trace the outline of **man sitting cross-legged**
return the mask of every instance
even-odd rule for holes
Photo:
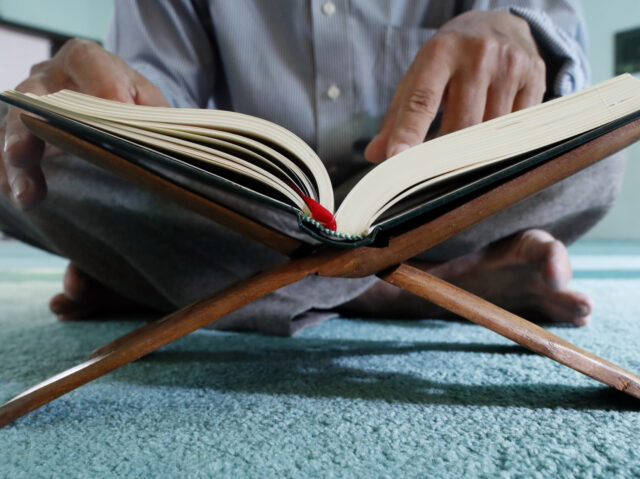
[[[588,84],[583,28],[577,2],[491,2],[492,11],[480,0],[461,12],[457,2],[351,2],[349,11],[338,1],[332,11],[315,10],[315,2],[203,2],[174,0],[145,11],[146,2],[118,2],[108,51],[82,39],[69,42],[50,60],[36,66],[18,90],[44,94],[67,88],[131,104],[232,109],[268,119],[292,130],[317,149],[336,184],[346,180],[369,162],[376,163],[423,141],[440,111],[440,135],[540,103],[545,98],[572,92]],[[281,255],[66,154],[48,148],[26,130],[13,108],[1,126],[0,225],[9,235],[69,258],[63,292],[52,299],[50,308],[63,320],[144,309],[169,312],[283,261]],[[606,213],[617,195],[623,170],[623,160],[612,157],[500,213],[414,259],[415,265],[528,318],[587,324],[594,304],[586,295],[567,288],[572,272],[565,245],[580,237]],[[359,316],[425,317],[444,314],[429,303],[372,277],[356,279],[310,277],[230,314],[215,324],[222,328],[259,330],[277,334],[291,334],[318,317],[314,312],[338,309]],[[363,138],[372,138],[363,156],[352,147]]]

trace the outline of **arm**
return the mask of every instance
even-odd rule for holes
[[[471,10],[455,17],[440,27],[432,38],[423,45],[396,91],[378,134],[368,146],[365,155],[371,162],[379,162],[423,141],[430,126],[439,110],[444,110],[440,133],[446,134],[504,114],[534,105],[542,101],[548,86],[552,95],[565,94],[587,85],[588,78],[584,45],[584,28],[579,14],[570,8],[573,4],[566,2],[546,2],[557,6],[556,11],[541,1],[518,2],[519,7],[509,6],[516,2],[477,0],[469,3],[478,10]],[[550,8],[549,15],[534,7],[546,6]],[[557,20],[552,20],[551,13]]]
[[[208,103],[207,85],[212,73],[203,57],[209,54],[209,45],[187,0],[157,3],[128,1],[117,2],[115,19],[108,43],[116,55],[91,42],[75,39],[67,42],[53,58],[33,67],[28,78],[17,86],[18,90],[42,95],[65,89],[71,89],[104,98],[135,104],[158,106],[170,106],[167,97],[174,106],[194,106]],[[34,206],[43,200],[46,194],[46,183],[40,165],[45,149],[44,143],[29,133],[20,120],[20,110],[11,107],[0,128],[0,193],[12,199],[18,207],[27,208]]]

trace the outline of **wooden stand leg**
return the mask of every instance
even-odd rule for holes
[[[101,354],[93,355],[91,359],[57,375],[37,385],[9,401],[0,407],[0,428],[5,426],[33,410],[40,407],[72,390],[154,351],[161,347],[213,322],[227,314],[280,288],[301,280],[314,270],[315,262],[308,257],[303,260],[291,261],[281,267],[254,277],[209,298],[198,302],[125,336],[101,349]]]
[[[225,315],[267,294],[316,272],[319,258],[308,257],[302,260],[292,261],[279,268],[257,276],[135,331],[97,350],[91,359],[53,377],[17,396],[0,407],[0,427],[4,427],[18,418],[74,389],[215,321]],[[640,377],[573,345],[542,328],[531,323],[463,290],[418,269],[407,265],[402,265],[379,276],[383,279],[423,297],[436,304],[502,335],[536,352],[540,353],[608,385],[640,399]]]
[[[540,327],[468,292],[446,282],[417,268],[403,264],[391,271],[379,276],[390,283],[409,291],[473,322],[481,325],[536,352],[546,356],[601,382],[640,399],[640,377],[620,367],[576,346]]]
[[[125,344],[138,338],[146,337],[148,335],[154,330],[159,327],[172,318],[171,315],[153,321],[114,340],[96,349],[90,354],[89,359],[93,359],[97,357],[105,355],[117,349]]]

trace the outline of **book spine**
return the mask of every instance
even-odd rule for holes
[[[305,202],[309,209],[311,213],[311,217],[318,222],[323,226],[328,229],[332,231],[336,231],[337,226],[335,218],[333,214],[318,202],[311,198],[301,193],[300,194]]]
[[[290,182],[286,182],[303,200],[309,209],[311,214],[311,218],[317,222],[322,226],[332,231],[336,231],[337,225],[334,215],[327,209],[314,199],[304,194],[297,186]]]

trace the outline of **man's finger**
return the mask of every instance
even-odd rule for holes
[[[18,206],[25,208],[32,206],[41,200],[46,193],[46,185],[39,165],[44,147],[44,143],[29,132],[21,120],[22,110],[12,107],[7,113],[0,133],[2,140],[1,151],[0,192],[6,197],[13,199]],[[49,93],[41,81],[31,78],[16,87],[19,91],[41,94]]]
[[[407,84],[412,83],[412,70],[410,69],[400,83],[396,89],[389,107],[387,111],[377,134],[368,145],[364,153],[367,160],[374,163],[379,163],[383,161],[387,158],[387,144],[395,123],[397,112],[402,101]]]
[[[26,113],[22,110],[14,107],[10,107],[4,121],[4,136],[2,152],[3,161],[7,164],[15,167],[24,168],[32,168],[39,164],[41,158],[43,146],[43,142],[30,133],[22,121],[21,116]],[[39,95],[43,95],[50,92],[40,80],[28,79],[16,87],[17,91],[33,93]]]
[[[518,92],[514,100],[513,111],[518,111],[541,103],[543,99],[545,91],[545,84],[537,85],[530,83]]]
[[[136,95],[135,87],[129,74],[129,68],[123,61],[121,65],[118,59],[94,43],[84,40],[75,39],[67,42],[63,48],[68,49],[62,57],[64,71],[73,85],[81,92],[102,98],[128,103],[134,103]]]
[[[458,130],[481,122],[484,115],[485,107],[487,99],[487,86],[486,81],[472,76],[456,75],[451,81],[446,103],[446,108],[443,115],[441,134],[447,134]]]
[[[21,117],[25,112],[16,108],[11,108],[7,116],[5,126],[5,135],[2,156],[5,163],[11,166],[19,168],[32,168],[39,164],[42,154],[44,146],[43,142],[32,134],[29,131],[22,122]]]
[[[38,204],[45,198],[47,190],[46,184],[43,173],[39,166],[31,168],[18,168],[5,164],[6,178],[11,190],[11,198],[18,207],[22,209],[28,209]]]
[[[544,62],[540,60],[534,63],[528,76],[528,80],[524,87],[518,91],[514,100],[513,111],[518,111],[531,106],[539,104],[543,101],[546,88],[546,70]]]
[[[495,80],[488,89],[483,121],[485,121],[493,119],[512,112],[515,97],[518,91],[517,84],[513,83],[501,84]]]
[[[111,54],[92,42],[80,40],[71,40],[65,59],[65,71],[71,81],[79,91],[102,98],[126,103],[153,106],[169,106],[168,102],[158,87],[134,70],[121,59]]]
[[[155,106],[168,107],[170,106],[166,98],[160,89],[155,85],[143,76],[134,71],[133,70],[134,77],[133,81],[135,94],[134,101],[137,105]]]
[[[428,59],[429,64],[422,68],[418,65],[413,83],[407,86],[397,112],[397,117],[387,144],[387,157],[394,156],[407,149],[423,142],[431,124],[436,116],[450,75],[448,64],[437,61],[437,58]]]
[[[8,198],[10,196],[11,192],[8,181],[7,176],[4,165],[4,161],[0,161],[0,194]],[[0,160],[2,160],[3,156],[5,133],[5,123],[0,124]]]
[[[11,198],[11,190],[8,181],[7,176],[3,162],[0,162],[0,194],[6,198]]]

